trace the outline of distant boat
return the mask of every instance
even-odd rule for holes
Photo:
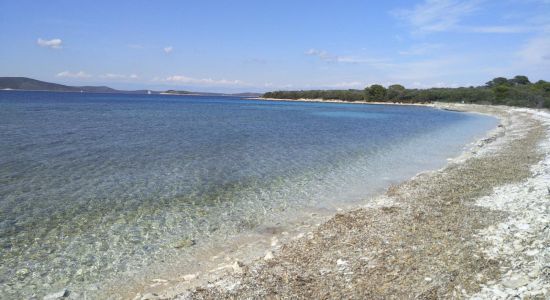
[[[151,94],[153,93],[149,90],[148,89],[147,94]]]
[[[80,93],[83,93],[85,91],[81,90],[80,89]]]

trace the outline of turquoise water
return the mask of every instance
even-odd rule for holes
[[[419,171],[443,166],[448,157],[458,155],[465,145],[495,126],[498,122],[490,117],[445,111],[422,107],[261,101],[227,97],[186,97],[150,95],[91,94],[1,91],[0,100],[0,298],[25,298],[43,295],[66,287],[74,291],[92,291],[105,282],[194,248],[198,248],[221,236],[226,237],[257,228],[265,223],[283,219],[293,212],[313,208],[332,208],[342,203],[353,203],[393,182],[408,178]]]

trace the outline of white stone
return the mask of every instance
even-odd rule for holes
[[[239,274],[243,273],[243,268],[241,268],[245,265],[243,263],[239,261],[235,261],[233,265],[232,264],[232,268],[234,272]]]
[[[267,251],[263,259],[266,261],[268,261],[274,258],[274,256],[272,252],[271,251]]]
[[[530,280],[528,277],[521,275],[517,276],[516,276],[502,282],[503,286],[508,287],[506,288],[516,289],[523,286],[527,285],[530,281]]]
[[[304,237],[304,233],[300,233],[293,238],[295,239],[300,239]]]
[[[524,253],[529,256],[534,256],[539,253],[539,250],[535,249],[531,249],[533,250],[529,250]]]
[[[198,276],[195,274],[187,274],[183,276],[182,277],[184,281],[190,281],[196,278]]]
[[[338,267],[339,266],[347,266],[348,264],[348,262],[344,260],[340,259],[338,259],[336,263]]]
[[[517,225],[518,229],[524,230],[528,230],[530,227],[530,225],[525,223],[521,223],[523,224],[519,224]]]

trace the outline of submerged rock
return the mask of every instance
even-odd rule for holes
[[[173,247],[177,249],[179,249],[194,246],[196,243],[196,241],[192,239],[184,239],[175,243]]]
[[[22,280],[27,277],[30,273],[30,270],[26,268],[22,268],[22,269],[17,270],[15,274],[18,279]]]
[[[62,290],[55,293],[49,294],[44,297],[43,300],[52,300],[65,298],[69,296],[70,292],[69,290],[65,289]]]

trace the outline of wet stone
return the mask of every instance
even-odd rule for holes
[[[152,300],[161,298],[157,295],[158,294],[153,293],[148,293],[144,295],[141,298],[141,300]]]

